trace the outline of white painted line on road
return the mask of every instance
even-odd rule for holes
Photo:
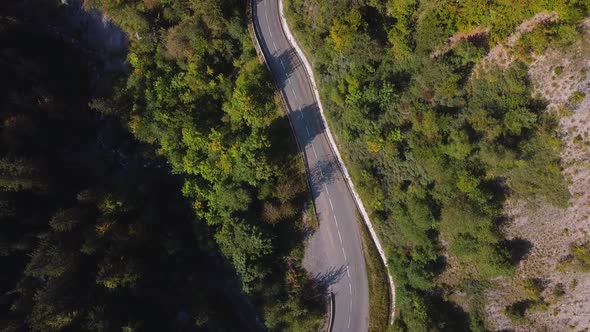
[[[267,27],[271,35],[271,39],[272,37],[272,31],[271,33],[270,28],[268,23],[269,23],[267,12],[266,10],[265,12],[265,16],[267,24]]]
[[[288,77],[286,80],[287,84],[290,84],[290,80]]]
[[[330,195],[328,188],[326,184],[324,184],[325,189],[328,195],[329,197]]]
[[[323,172],[321,169],[319,169],[321,177],[322,179],[324,177]],[[329,198],[329,195],[328,196]]]
[[[328,197],[331,208],[334,213],[334,208],[330,197]]]
[[[283,69],[284,71],[286,69],[284,63],[282,59],[280,59],[280,62]]]
[[[350,278],[349,267],[347,265],[347,273],[349,280]]]
[[[312,149],[315,157],[317,159],[318,158],[314,145],[312,145]]]
[[[345,251],[343,247],[342,246],[342,251],[345,259],[347,262],[347,259]]]
[[[306,127],[306,131],[308,135],[308,137],[311,137],[311,135],[307,126]]]
[[[277,48],[278,49],[273,39],[273,46],[276,52]]]
[[[296,100],[298,99],[298,98],[293,88],[291,88],[291,90]]]
[[[352,289],[350,281],[349,283],[349,292],[352,297]]]
[[[351,295],[350,299],[349,314],[348,324],[348,328],[350,328],[350,324],[352,309],[352,302],[353,300]]]

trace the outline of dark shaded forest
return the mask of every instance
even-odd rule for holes
[[[130,35],[128,61],[132,70],[96,84],[89,73],[93,61],[79,49],[45,31],[61,10],[57,2],[21,3],[14,1],[0,5],[0,38],[3,42],[0,63],[2,96],[0,114],[0,265],[0,324],[3,331],[69,331],[92,330],[155,331],[246,330],[256,327],[254,309],[270,330],[309,330],[321,322],[323,315],[323,291],[301,268],[303,233],[310,227],[302,222],[303,207],[309,201],[302,165],[282,114],[276,106],[269,74],[259,63],[247,33],[244,1],[132,1],[126,2],[88,1],[88,5],[102,9]]]
[[[570,44],[576,38],[576,24],[589,13],[588,1],[467,1],[365,0],[355,1],[285,0],[288,20],[312,60],[329,122],[355,182],[385,245],[396,286],[396,329],[404,331],[480,331],[485,329],[481,297],[490,278],[511,274],[517,262],[502,234],[503,203],[509,198],[564,207],[569,197],[561,171],[559,160],[560,142],[556,135],[557,118],[544,112],[544,100],[532,96],[526,68],[532,52]],[[490,66],[474,73],[474,68],[495,45],[514,31],[517,25],[543,11],[556,13],[560,20],[543,22],[516,42],[517,59],[507,66]],[[447,270],[450,261],[454,262],[454,285],[442,283],[437,278]],[[467,294],[468,304],[461,307],[448,299],[454,293]]]
[[[88,108],[90,93],[89,63],[79,52],[43,30],[50,21],[30,20],[22,9],[34,11],[34,8],[17,8],[3,4],[0,33],[3,44],[0,64],[2,92],[0,154],[1,173],[0,214],[0,260],[2,267],[0,286],[0,318],[2,331],[122,330],[127,331],[154,330],[216,330],[239,329],[245,322],[236,314],[239,294],[231,294],[231,284],[237,280],[211,244],[211,234],[204,225],[196,222],[190,206],[180,193],[181,179],[170,175],[165,163],[154,155],[151,148],[136,142],[117,121],[99,116]]]

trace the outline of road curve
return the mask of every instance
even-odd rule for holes
[[[317,102],[304,66],[285,35],[281,23],[278,0],[252,0],[253,11],[252,16],[256,37],[269,67],[286,104],[289,119],[300,149],[303,153],[310,185],[320,226],[307,243],[303,266],[322,282],[329,286],[334,295],[334,312],[332,326],[332,331],[367,331],[369,322],[369,299],[366,267],[362,249],[361,239],[357,222],[359,214],[353,197],[329,143]]]

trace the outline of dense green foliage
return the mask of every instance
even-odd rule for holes
[[[5,331],[163,331],[200,328],[211,330],[238,329],[248,323],[234,313],[244,309],[240,304],[239,280],[224,264],[204,223],[196,223],[190,204],[180,195],[181,181],[170,173],[146,146],[138,145],[116,121],[100,118],[88,108],[90,80],[86,59],[78,51],[43,30],[51,21],[30,20],[27,16],[35,12],[41,16],[47,15],[40,8],[20,7],[20,11],[4,2],[0,19],[0,37],[4,43],[0,55],[0,87],[3,92],[0,111],[0,265],[0,330]]]
[[[265,323],[272,330],[309,330],[321,320],[323,295],[301,268],[303,231],[302,214],[304,202],[308,199],[303,168],[288,128],[288,124],[277,106],[270,74],[257,58],[248,30],[247,1],[226,0],[172,1],[127,1],[93,0],[86,3],[103,11],[125,30],[131,39],[128,60],[131,67],[131,74],[118,85],[120,93],[113,99],[97,100],[93,105],[104,113],[116,115],[126,123],[135,137],[158,148],[158,153],[166,159],[174,172],[184,177],[183,193],[192,200],[197,216],[209,223],[218,245],[240,276],[243,288],[261,309]]]
[[[335,132],[354,179],[386,245],[397,288],[397,328],[409,331],[482,329],[480,313],[471,313],[471,324],[457,307],[444,300],[443,289],[435,279],[445,268],[446,254],[456,259],[465,279],[483,280],[512,273],[513,263],[497,225],[502,216],[502,205],[507,196],[532,201],[542,200],[560,207],[567,205],[568,194],[561,173],[559,158],[560,141],[555,137],[556,119],[543,112],[543,101],[533,98],[527,75],[526,59],[531,51],[541,51],[551,45],[563,45],[575,39],[575,24],[588,13],[588,1],[461,1],[371,0],[351,1],[287,0],[287,17],[313,60],[329,122]],[[495,67],[473,74],[472,70],[491,47],[508,36],[524,20],[544,10],[558,12],[560,23],[546,23],[523,36],[516,46],[520,59],[507,68]],[[476,28],[483,32],[462,39],[437,56],[433,53],[446,47],[448,39],[455,33],[468,34]]]

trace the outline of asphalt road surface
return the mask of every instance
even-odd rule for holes
[[[328,142],[318,106],[313,93],[305,68],[285,35],[281,25],[278,0],[254,0],[252,14],[257,37],[275,81],[287,105],[289,118],[300,148],[303,152],[320,227],[310,239],[306,247],[304,266],[308,271],[322,282],[329,286],[334,295],[334,311],[332,331],[367,331],[369,322],[368,293],[367,277],[359,230],[359,219],[356,205]]]

